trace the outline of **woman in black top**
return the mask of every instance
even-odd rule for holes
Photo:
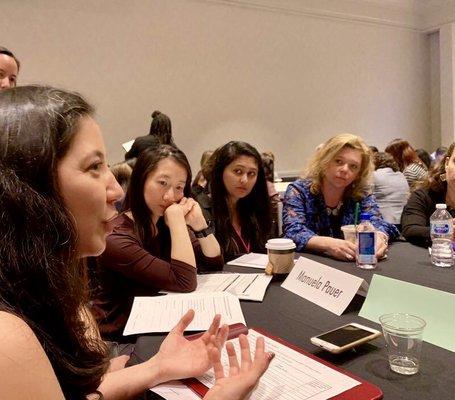
[[[257,150],[248,143],[235,141],[231,141],[217,149],[212,156],[204,169],[204,174],[207,178],[210,195],[203,193],[196,197],[207,220],[211,222],[215,229],[215,235],[221,247],[225,260],[230,260],[241,254],[252,252],[265,252],[265,244],[271,233],[272,221],[270,200],[268,195],[266,179],[261,157]]]
[[[402,227],[402,235],[410,242],[417,245],[426,247],[431,244],[430,229],[430,218],[436,208],[436,204],[441,203],[445,203],[450,214],[455,218],[455,156],[454,151],[455,143],[451,143],[445,158],[441,161],[439,165],[430,175],[421,187],[412,193],[403,211],[401,219]]]

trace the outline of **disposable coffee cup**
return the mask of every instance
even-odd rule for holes
[[[345,240],[350,242],[354,244],[356,244],[356,229],[355,225],[345,225],[341,227],[344,237]]]
[[[294,265],[294,256],[296,245],[291,239],[279,238],[269,239],[266,244],[266,246],[268,253],[268,263],[266,267],[265,273],[269,275],[279,275],[288,274],[292,269]]]
[[[415,374],[419,371],[421,354],[422,340],[423,331],[427,323],[421,318],[417,316],[403,313],[382,314],[379,318],[383,331],[383,335],[386,343],[388,354],[389,365],[392,371],[405,375],[411,375]]]

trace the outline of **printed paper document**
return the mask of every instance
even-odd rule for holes
[[[226,273],[224,274],[205,274],[197,276],[197,290],[193,293],[222,292],[227,292],[236,296],[241,300],[262,301],[265,295],[266,290],[272,278],[272,276],[263,273],[255,274]],[[160,293],[176,294],[176,292],[169,292],[163,291]]]
[[[269,368],[261,379],[258,386],[251,395],[250,400],[264,400],[268,399],[291,400],[326,400],[360,384],[361,383],[341,373],[265,336],[266,351],[273,351],[276,355]],[[198,379],[208,387],[212,387],[214,383],[213,369]],[[248,336],[253,351],[256,338],[263,335],[250,328]],[[222,360],[226,373],[228,370],[228,361],[226,351],[223,349]],[[238,354],[240,354],[237,338],[232,340]]]
[[[264,269],[265,271],[268,261],[268,255],[266,254],[253,253],[249,253],[241,256],[236,259],[230,261],[226,264],[229,265],[240,266],[253,268]]]
[[[221,292],[215,293],[193,293],[168,296],[144,297],[135,297],[131,312],[123,333],[125,335],[158,332],[169,332],[189,309],[195,310],[195,317],[186,330],[193,331],[207,330],[211,323],[215,314],[221,314],[221,324],[228,324],[241,323],[246,324],[240,305],[239,299],[235,296],[229,293]]]

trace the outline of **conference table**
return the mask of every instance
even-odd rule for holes
[[[380,330],[380,325],[357,315],[365,298],[357,294],[344,313],[338,316],[282,288],[281,283],[272,281],[268,288],[263,302],[240,301],[248,327],[262,328],[275,335],[335,365],[360,377],[379,387],[382,391],[385,399],[455,399],[455,353],[426,342],[422,345],[421,368],[417,374],[410,376],[399,375],[389,369],[384,339],[380,337],[351,351],[337,355],[329,353],[311,344],[310,338],[323,332],[351,322],[357,322]],[[338,261],[318,255],[305,253],[303,256],[360,277],[370,282],[374,273],[448,292],[455,293],[455,267],[445,269],[432,266],[427,249],[417,247],[405,242],[391,243],[387,259],[380,262],[375,270],[361,270],[352,263]],[[164,336],[152,334],[141,336],[136,347],[136,361],[146,359],[156,352]],[[226,266],[225,271],[251,273],[259,270],[248,268]],[[148,393],[149,398],[160,398]]]

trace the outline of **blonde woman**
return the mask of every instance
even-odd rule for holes
[[[285,195],[283,211],[283,227],[285,236],[293,240],[296,244],[298,251],[306,250],[322,252],[334,258],[347,261],[354,260],[356,247],[353,243],[344,240],[340,226],[354,224],[356,203],[360,205],[360,212],[365,212],[371,214],[371,221],[379,233],[376,252],[378,257],[383,257],[387,251],[388,241],[398,236],[398,231],[395,226],[384,221],[380,213],[375,199],[369,190],[370,179],[374,168],[370,151],[368,147],[360,137],[350,134],[339,134],[329,139],[315,154],[310,161],[307,172],[303,178],[297,180],[289,185]]]

